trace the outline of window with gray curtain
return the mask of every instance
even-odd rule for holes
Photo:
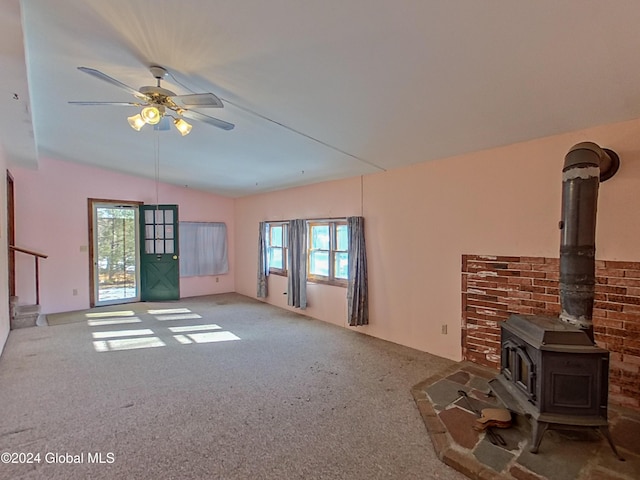
[[[228,273],[227,238],[226,224],[218,222],[179,222],[180,273],[180,277],[216,275]]]
[[[369,324],[367,265],[365,240],[364,233],[364,217],[347,217],[347,223],[349,234],[348,257],[348,284],[347,289],[348,311],[348,324],[351,326],[359,326]]]
[[[258,257],[257,280],[257,298],[266,298],[268,294],[267,279],[269,272],[268,237],[269,239],[269,224],[266,222],[259,222],[258,249]]]
[[[306,310],[307,301],[306,292],[307,270],[307,227],[305,219],[297,219],[289,221],[288,234],[288,282],[288,305]]]

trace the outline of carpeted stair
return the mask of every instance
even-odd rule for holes
[[[10,298],[10,307],[11,329],[16,329],[37,326],[47,325],[46,316],[40,314],[40,305],[18,305],[18,296],[15,296]]]

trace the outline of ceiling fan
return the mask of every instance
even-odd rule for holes
[[[85,101],[71,101],[70,104],[95,106],[100,105],[110,105],[143,107],[139,114],[127,118],[132,128],[139,131],[145,124],[153,125],[156,130],[166,130],[170,128],[170,117],[178,130],[183,136],[188,134],[192,127],[184,118],[203,122],[225,130],[230,130],[234,128],[234,124],[191,110],[193,108],[223,108],[223,103],[214,93],[205,93],[178,95],[171,91],[161,87],[161,80],[168,75],[167,69],[159,66],[150,66],[150,72],[157,81],[157,86],[144,86],[137,90],[115,79],[96,69],[85,67],[78,67],[78,70],[125,90],[137,98],[138,102],[107,102]]]

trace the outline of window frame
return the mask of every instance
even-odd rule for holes
[[[348,245],[346,250],[337,250],[337,227],[342,226],[347,227],[346,217],[344,220],[307,220],[307,235],[308,239],[307,246],[307,282],[325,284],[337,286],[347,287],[348,283],[348,278],[335,278],[335,265],[337,253],[346,253],[348,256]],[[311,256],[314,251],[328,252],[329,276],[319,275],[311,273]],[[317,249],[312,248],[313,239],[312,230],[315,227],[322,227],[329,226],[329,249]]]
[[[271,253],[272,249],[282,249],[283,268],[282,269],[271,266],[269,261],[269,274],[272,274],[284,276],[288,276],[288,226],[288,222],[267,222],[268,229],[267,250],[268,259],[271,260]],[[272,243],[272,233],[274,225],[276,227],[282,227],[282,235],[281,242],[282,246],[274,246]]]

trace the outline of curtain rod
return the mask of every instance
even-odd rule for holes
[[[310,221],[330,221],[341,220],[345,220],[349,217],[344,216],[346,217],[333,217],[311,218],[306,218],[303,220]],[[290,219],[288,220],[265,220],[266,223],[286,223],[294,219]]]

